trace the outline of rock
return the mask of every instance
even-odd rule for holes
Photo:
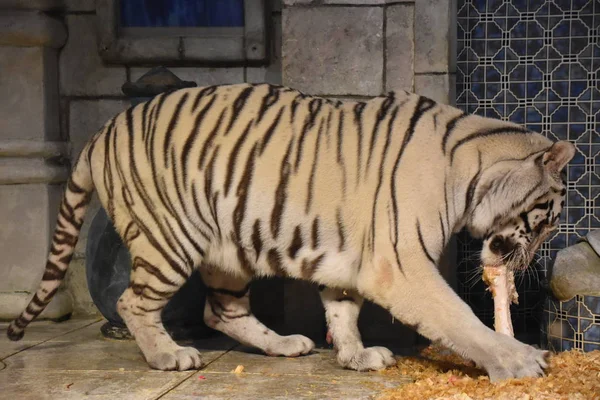
[[[600,255],[600,229],[598,229],[591,232],[586,236],[586,240],[598,255]]]
[[[554,295],[558,300],[565,301],[570,299],[577,295],[585,295],[600,296],[600,230],[596,230],[587,235],[587,240],[566,248],[558,252],[550,277],[550,287]]]

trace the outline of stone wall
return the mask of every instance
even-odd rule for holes
[[[37,0],[22,8],[17,0],[0,2],[0,118],[2,125],[0,132],[0,218],[0,252],[2,256],[0,290],[0,318],[11,318],[23,310],[41,278],[49,248],[49,244],[61,194],[61,185],[69,172],[66,164],[62,161],[67,154],[67,145],[60,141],[58,79],[58,52],[66,38],[66,31],[61,21],[47,16],[44,11],[53,5],[52,1]],[[43,314],[49,318],[59,318],[72,312],[72,303],[69,295],[61,290]]]
[[[283,83],[312,94],[341,97],[365,97],[376,96],[392,90],[405,90],[417,92],[444,103],[454,103],[453,93],[455,66],[454,44],[455,30],[455,0],[284,0],[283,19],[283,46],[282,55]]]

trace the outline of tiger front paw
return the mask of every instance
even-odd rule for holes
[[[274,356],[295,357],[308,354],[314,349],[315,345],[312,340],[302,335],[290,335],[288,336],[283,336],[269,346],[265,351],[266,354],[270,356]]]
[[[504,343],[494,346],[492,355],[489,359],[482,363],[488,373],[491,382],[498,382],[502,380],[513,378],[536,377],[544,376],[544,369],[548,367],[549,352],[537,349],[529,345],[519,342],[508,336],[504,337],[500,336]]]
[[[199,351],[192,347],[179,347],[172,351],[168,352],[168,351],[159,352],[147,358],[148,365],[154,369],[169,371],[175,370],[176,371],[181,371],[193,369],[200,369],[203,365],[202,359]]]
[[[359,371],[366,371],[381,370],[396,364],[396,360],[393,354],[389,349],[382,347],[370,347],[355,351],[353,354],[339,352],[337,357],[338,361],[343,367]]]

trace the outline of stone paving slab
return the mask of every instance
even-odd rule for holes
[[[263,374],[306,375],[326,375],[337,378],[346,377],[355,379],[364,375],[355,371],[342,368],[337,362],[334,352],[328,349],[315,349],[311,354],[298,357],[270,357],[256,352],[252,349],[240,346],[224,355],[216,362],[208,366],[203,370],[206,372],[217,372],[221,373],[233,371],[238,365],[244,365],[244,372],[248,373]]]
[[[25,351],[7,358],[3,361],[9,369],[46,370],[102,370],[151,371],[136,343],[132,340],[115,340],[105,339],[100,332],[100,326],[106,321],[101,321],[78,330],[40,344]],[[207,340],[192,344],[201,351],[205,363],[210,363],[234,346],[235,342],[227,338],[220,338],[216,340]]]
[[[269,374],[253,373],[217,373],[200,371],[160,398],[165,400],[186,399],[283,399],[302,399],[306,398],[317,399],[369,399],[378,393],[389,388],[393,388],[412,381],[408,379],[391,378],[377,372],[365,373],[355,373],[355,377],[337,377],[326,373],[322,375],[310,375],[304,374],[294,375],[273,373]]]
[[[9,322],[0,322],[0,360],[25,349],[49,340],[61,340],[60,338],[68,333],[85,327],[98,321],[100,319],[96,318],[94,319],[88,319],[70,320],[58,323],[50,321],[35,321],[27,327],[24,338],[21,341],[15,342],[9,340],[6,335],[6,330],[9,325]]]
[[[74,320],[58,324],[47,322],[34,323],[27,332],[31,346],[4,358],[0,365],[0,386],[3,398],[38,399],[76,399],[92,397],[99,399],[255,399],[302,398],[322,399],[367,399],[383,390],[412,381],[410,377],[387,376],[378,372],[359,372],[342,369],[337,363],[334,352],[329,349],[316,349],[312,354],[297,358],[269,357],[252,349],[240,345],[223,335],[190,343],[202,352],[206,367],[199,371],[172,372],[152,370],[148,367],[134,341],[107,340],[101,336],[100,327],[105,321]],[[0,350],[8,354],[10,342],[3,336],[0,340]],[[241,375],[232,372],[239,365],[245,366]],[[1,324],[3,332],[8,324]]]
[[[2,398],[9,399],[35,400],[52,399],[81,399],[85,398],[130,400],[145,399],[154,399],[167,392],[189,376],[191,372],[137,371],[100,371],[40,370],[26,368],[28,369],[7,369],[0,372],[0,388],[2,388]]]
[[[297,399],[306,398],[349,399],[366,399],[383,390],[413,381],[410,377],[387,376],[378,372],[358,372],[344,369],[338,365],[333,351],[328,349],[317,349],[310,355],[295,358],[271,357],[254,353],[241,346],[224,355],[206,368],[192,376],[182,384],[165,395],[164,399],[186,399],[191,398],[214,399],[250,399],[267,398],[271,399],[284,398]],[[245,366],[243,372],[238,374],[231,372],[239,365]]]

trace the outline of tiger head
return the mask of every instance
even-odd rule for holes
[[[467,224],[469,230],[484,239],[481,255],[481,261],[484,266],[499,266],[504,265],[513,270],[526,269],[540,246],[558,226],[566,192],[566,183],[564,179],[564,169],[575,153],[575,147],[570,142],[560,141],[555,143],[548,149],[540,151],[520,160],[507,160],[499,162],[482,172],[480,181],[475,190],[475,199],[470,220]]]

